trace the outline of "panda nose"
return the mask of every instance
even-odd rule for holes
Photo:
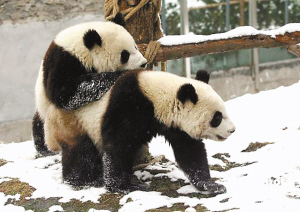
[[[146,68],[147,64],[148,63],[145,63],[141,65],[142,68]]]
[[[232,130],[228,130],[228,133],[232,133],[231,134],[235,132],[235,129],[230,129]]]

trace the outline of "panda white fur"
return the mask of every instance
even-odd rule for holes
[[[146,66],[146,60],[138,50],[133,38],[124,27],[124,18],[119,12],[111,22],[93,22],[80,24],[67,28],[59,33],[50,45],[42,62],[35,88],[36,104],[36,112],[33,119],[33,136],[36,148],[40,153],[45,154],[49,153],[45,145],[44,136],[44,126],[49,107],[52,105],[65,111],[72,111],[99,99],[107,92],[116,80],[123,72],[123,70],[141,68]]]
[[[164,72],[145,71],[128,71],[117,80],[111,89],[101,99],[69,113],[62,110],[53,110],[53,113],[49,113],[49,127],[53,132],[62,147],[63,178],[72,184],[79,185],[100,185],[102,181],[110,191],[122,191],[131,188],[130,182],[134,157],[140,148],[158,134],[163,135],[172,147],[178,164],[188,177],[194,186],[203,193],[214,194],[226,192],[225,186],[214,183],[210,176],[206,152],[202,139],[207,138],[222,142],[236,130],[226,112],[223,101],[211,87],[202,81],[208,82],[209,75],[202,71],[198,76],[198,80],[188,79]]]

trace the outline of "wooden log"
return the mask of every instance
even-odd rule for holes
[[[217,40],[206,41],[197,43],[193,43],[172,45],[164,45],[162,44],[154,60],[154,62],[164,61],[169,60],[187,57],[191,57],[206,54],[215,54],[233,51],[244,49],[259,48],[274,48],[276,47],[294,45],[300,43],[300,30],[295,32],[287,33],[283,35],[278,35],[274,36],[262,34],[253,35]],[[139,44],[138,46],[140,51],[143,53],[146,52],[147,44]]]

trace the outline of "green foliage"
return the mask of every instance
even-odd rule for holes
[[[225,5],[220,6],[213,8],[194,10],[189,11],[190,31],[196,34],[208,35],[211,34],[225,32],[225,14],[226,12]],[[278,0],[260,1],[258,0],[257,6],[258,26],[259,29],[272,29],[275,27],[283,26],[285,23],[285,0]],[[166,9],[167,11],[166,17],[167,25],[167,35],[173,35],[180,34],[180,9],[179,0],[167,1]],[[289,0],[288,13],[289,11],[289,22],[300,22],[300,7],[298,0]],[[240,26],[240,4],[234,4],[230,6],[230,20],[231,28],[235,28]],[[245,3],[245,25],[248,25],[249,19],[249,8],[248,3]],[[197,0],[207,3],[205,4],[219,3],[220,1],[224,2],[226,0]]]
[[[189,22],[190,32],[200,35],[207,35],[226,32],[225,25],[225,17],[226,9],[224,4],[217,7],[197,10],[191,10],[189,13]],[[250,57],[249,50],[238,51],[214,55],[206,55],[192,58],[192,73],[196,73],[200,69],[204,69],[209,71],[220,70],[225,70],[233,67],[248,66]],[[285,25],[285,0],[277,0],[261,1],[257,0],[258,29],[267,30],[276,28]],[[179,0],[167,1],[166,9],[167,11],[166,18],[167,28],[165,33],[168,35],[180,35],[180,9]],[[285,49],[276,48],[271,50],[264,50],[265,53],[260,55],[262,62],[268,62],[276,60],[273,58],[286,59],[294,57],[290,54],[287,54]],[[300,22],[300,4],[298,0],[289,0],[288,13],[289,11],[289,22]],[[240,4],[234,4],[230,6],[230,26],[232,30],[240,25]],[[173,66],[173,61],[169,66],[170,71],[180,75],[184,75],[177,61]],[[249,3],[244,3],[245,21],[245,25],[249,25]],[[197,0],[208,4],[224,2],[226,0]],[[273,56],[267,56],[270,54],[265,52],[268,51],[273,54]],[[274,58],[274,54],[279,55]]]
[[[166,6],[166,12],[167,10],[166,19],[166,30],[165,34],[172,35],[179,35],[180,33],[180,8],[178,2],[176,3],[172,1],[173,2],[169,2]]]

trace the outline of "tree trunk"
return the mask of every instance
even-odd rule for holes
[[[163,36],[163,33],[161,29],[161,23],[160,19],[159,14],[161,7],[161,0],[123,0],[118,1],[119,11],[125,15],[126,23],[125,27],[134,38],[137,44],[147,44],[151,41],[157,40]],[[129,11],[138,7],[144,3],[146,3],[145,5],[141,6],[141,8],[131,15]],[[108,16],[112,14],[107,14]],[[130,17],[127,16],[130,14]],[[108,8],[105,9],[108,10]],[[105,0],[108,1],[110,0]]]

